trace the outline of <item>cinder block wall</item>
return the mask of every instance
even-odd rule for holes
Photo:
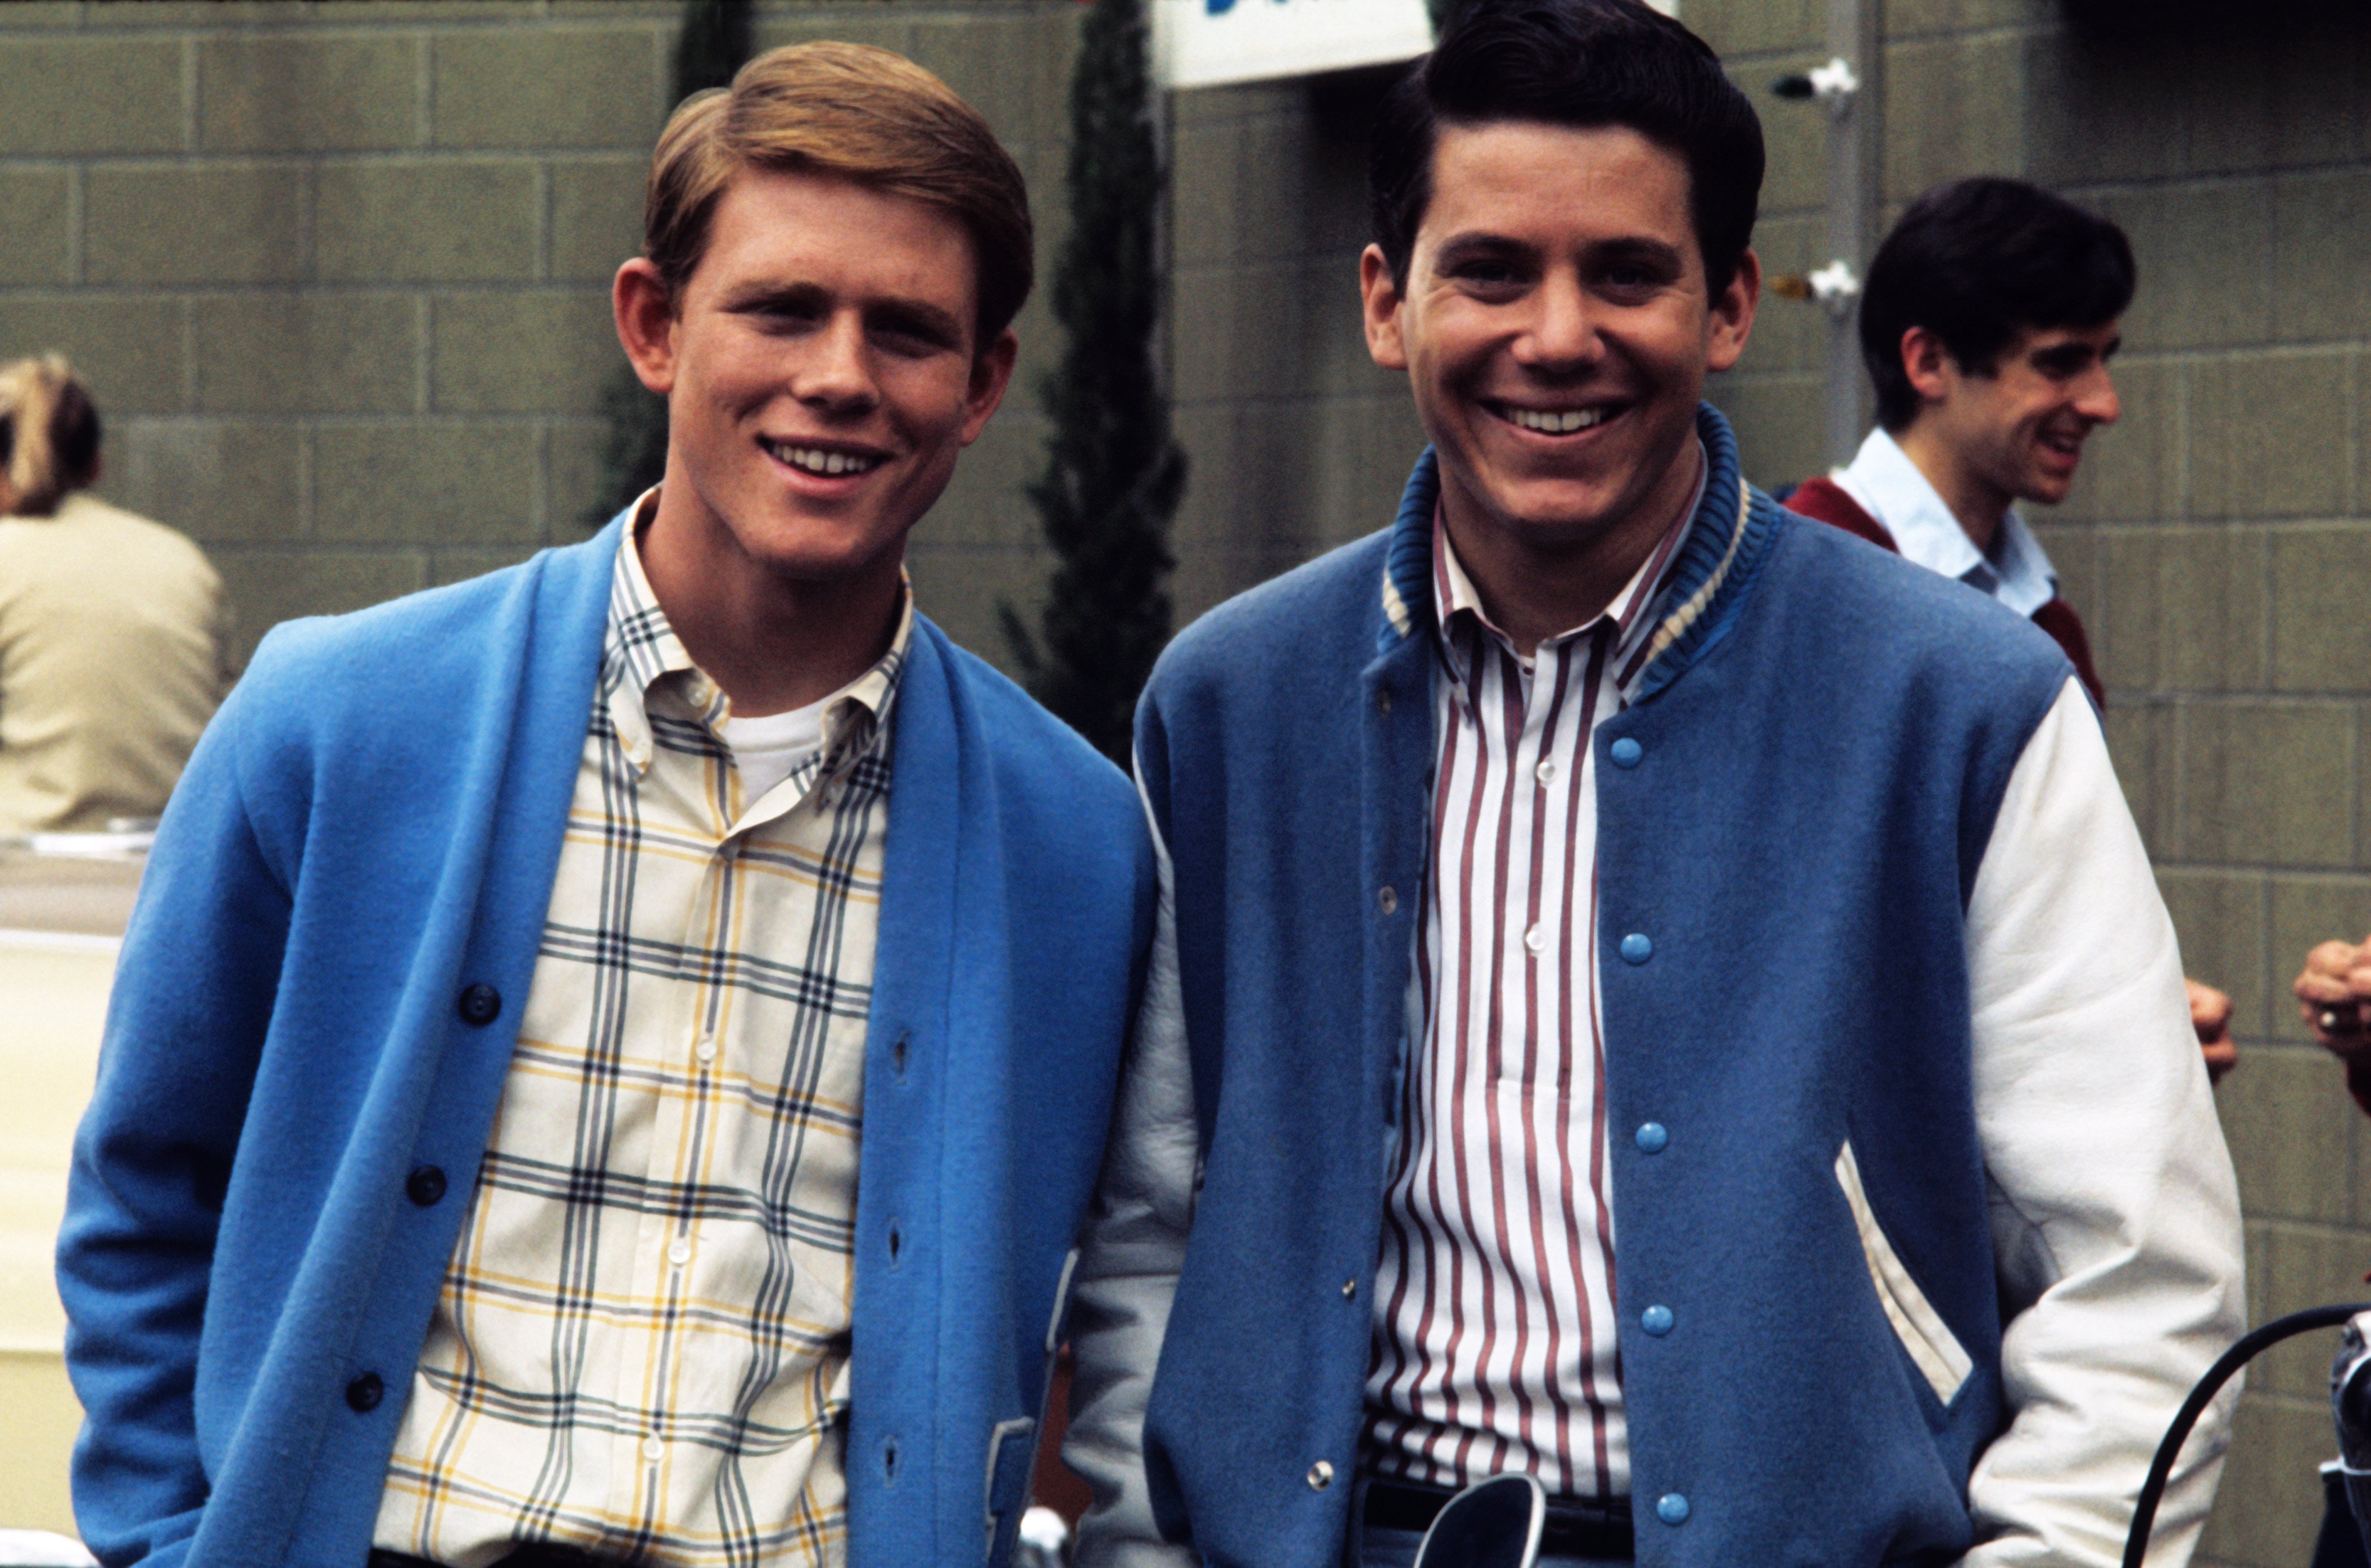
[[[234,4],[12,4],[0,7],[0,357],[62,349],[90,376],[109,427],[101,494],[179,527],[202,542],[233,588],[246,647],[282,618],[357,607],[584,537],[598,479],[598,390],[621,356],[608,321],[607,280],[639,244],[642,179],[668,98],[679,6],[665,0],[498,0]],[[1023,164],[1037,203],[1043,269],[1061,229],[1059,140],[1077,8],[1067,0],[782,0],[761,10],[760,45],[827,36],[881,43],[929,65],[984,111]],[[1025,354],[1012,397],[916,540],[913,571],[923,605],[971,645],[996,653],[995,599],[1034,607],[1043,575],[1023,483],[1036,467],[1044,430],[1032,387],[1050,359],[1052,333],[1040,296],[1020,323]]]

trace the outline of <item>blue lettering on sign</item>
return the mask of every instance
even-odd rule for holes
[[[1207,13],[1213,16],[1224,14],[1232,8],[1235,0],[1206,0]]]

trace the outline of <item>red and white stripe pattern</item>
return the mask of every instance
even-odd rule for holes
[[[1628,1469],[1614,1321],[1613,1218],[1595,954],[1595,796],[1589,736],[1641,673],[1653,625],[1645,619],[1694,508],[1692,502],[1637,575],[1598,619],[1541,645],[1527,664],[1490,622],[1437,519],[1433,557],[1440,651],[1428,885],[1408,1000],[1409,1051],[1381,1246],[1363,1463],[1373,1474],[1451,1487],[1509,1469],[1535,1473],[1551,1493],[1602,1497],[1627,1494]]]

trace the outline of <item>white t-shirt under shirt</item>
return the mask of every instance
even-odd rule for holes
[[[744,785],[746,802],[756,803],[820,751],[823,741],[824,720],[827,709],[839,693],[805,706],[761,717],[728,717],[723,724],[723,737],[732,751]]]

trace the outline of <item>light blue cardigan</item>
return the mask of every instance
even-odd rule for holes
[[[204,737],[168,811],[124,946],[92,1104],[79,1132],[59,1258],[70,1370],[87,1415],[74,1466],[79,1526],[104,1562],[360,1568],[412,1370],[503,1086],[531,976],[593,697],[619,523],[591,540],[497,574],[358,613],[276,629]],[[852,1564],[947,1563],[1004,1555],[1020,1509],[1067,1258],[1091,1191],[1150,928],[1154,880],[1139,806],[1124,776],[1000,677],[918,617],[896,709],[886,870],[864,1086],[848,1464]],[[407,1174],[425,1165],[451,1174],[450,1192],[424,1209],[405,1197]],[[458,998],[479,985],[500,995],[496,1017],[471,1022]],[[387,1397],[349,1395],[369,1375]]]

